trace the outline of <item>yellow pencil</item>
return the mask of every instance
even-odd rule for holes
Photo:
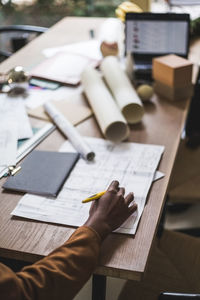
[[[86,203],[100,198],[100,197],[106,193],[106,191],[101,191],[103,192],[100,192],[89,197],[83,200],[82,199],[82,203]]]

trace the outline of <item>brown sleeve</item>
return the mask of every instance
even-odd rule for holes
[[[26,267],[20,272],[16,274],[4,265],[0,264],[0,298],[6,300],[47,300],[56,299],[63,300],[72,299],[87,281],[96,267],[99,255],[101,240],[99,236],[95,231],[88,227],[82,226],[75,231],[75,232],[66,243],[54,251],[45,258],[30,266]]]

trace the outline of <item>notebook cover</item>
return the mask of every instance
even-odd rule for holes
[[[29,154],[21,165],[21,169],[16,175],[9,177],[3,186],[4,189],[16,191],[24,192],[46,196],[51,196],[56,197],[64,183],[75,165],[79,157],[78,153],[55,152],[45,151],[38,151],[34,150]]]

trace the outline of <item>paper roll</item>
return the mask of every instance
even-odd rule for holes
[[[110,140],[114,142],[120,142],[127,138],[129,134],[129,129],[126,121],[116,104],[111,94],[107,88],[100,75],[98,71],[94,69],[89,65],[82,74],[81,79],[83,86],[84,91],[92,108],[98,123],[105,137]]]
[[[95,156],[95,154],[90,148],[76,129],[68,119],[57,109],[53,103],[54,102],[47,102],[44,104],[44,108],[48,115],[49,115],[56,125],[69,140],[76,150],[80,153],[83,158],[89,161],[93,160]]]
[[[128,123],[133,124],[140,122],[143,116],[144,112],[143,104],[142,103],[125,72],[121,67],[116,57],[112,56],[107,56],[102,62],[100,67],[104,77],[117,103]]]

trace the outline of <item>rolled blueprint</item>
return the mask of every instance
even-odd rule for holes
[[[102,132],[106,138],[114,142],[120,142],[127,138],[129,134],[129,131],[127,123],[125,119],[121,113],[112,96],[108,89],[103,81],[99,72],[90,66],[88,66],[82,74],[81,79],[85,93],[92,108]]]
[[[85,142],[74,126],[67,120],[65,116],[63,116],[51,102],[48,102],[44,104],[44,108],[47,113],[57,126],[62,132],[69,140],[76,150],[80,153],[82,157],[90,161],[91,159],[92,161],[95,156],[95,154],[89,147]]]
[[[143,104],[142,103],[131,83],[128,77],[124,71],[121,67],[116,57],[112,56],[107,56],[102,62],[100,67],[104,77],[121,111],[126,119],[128,123],[133,124],[140,122],[143,116],[144,112]]]

